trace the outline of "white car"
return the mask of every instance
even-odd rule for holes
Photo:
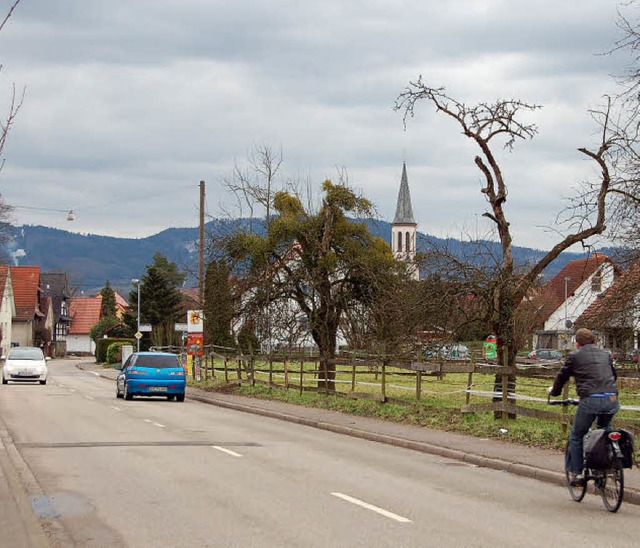
[[[48,373],[47,362],[51,359],[48,357],[45,358],[41,349],[37,347],[19,347],[11,347],[8,354],[0,357],[4,362],[2,370],[2,383],[6,384],[10,381],[38,381],[42,385],[46,384]]]

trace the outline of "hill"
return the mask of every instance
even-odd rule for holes
[[[133,239],[74,233],[49,227],[25,225],[14,229],[14,238],[9,251],[16,265],[39,265],[44,272],[64,271],[68,273],[71,284],[78,292],[93,293],[104,286],[105,280],[109,279],[112,286],[126,295],[131,286],[131,279],[143,275],[154,254],[160,252],[189,274],[186,286],[196,286],[198,257],[198,228],[170,228],[147,238]],[[467,255],[472,243],[452,239],[444,240],[418,233],[419,247],[423,246],[427,239],[433,244],[446,247],[456,255]],[[246,225],[247,220],[228,221],[224,220],[214,220],[206,224],[206,232],[211,235],[225,233]],[[545,252],[541,250],[519,247],[513,249],[516,263],[523,264],[538,260]],[[548,278],[553,277],[567,262],[586,256],[581,253],[564,253],[544,272]],[[372,232],[389,242],[391,237],[391,223],[369,219],[367,223]],[[500,252],[499,243],[481,242],[496,257]],[[615,251],[602,249],[604,253],[610,254]]]

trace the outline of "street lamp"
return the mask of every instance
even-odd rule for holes
[[[136,334],[137,344],[137,351],[140,352],[140,306],[141,284],[139,279],[132,279],[131,282],[137,286],[137,330]]]

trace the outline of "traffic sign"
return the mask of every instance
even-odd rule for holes
[[[142,337],[143,336],[141,332],[139,331],[137,332],[136,332],[134,336],[135,336],[136,339],[140,340]]]

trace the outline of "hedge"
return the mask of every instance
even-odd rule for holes
[[[103,363],[107,362],[107,355],[108,349],[111,344],[116,343],[129,344],[135,347],[137,341],[132,338],[103,338],[97,340],[96,345],[95,355],[96,359],[96,363]]]

